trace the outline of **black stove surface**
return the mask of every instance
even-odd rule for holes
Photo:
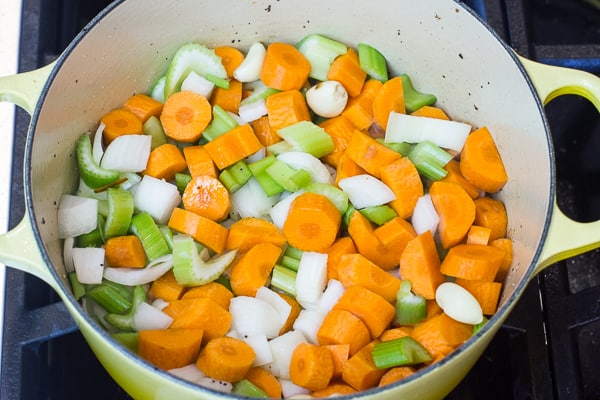
[[[447,399],[532,399],[537,400],[600,399],[600,249],[551,266],[531,281],[518,304],[474,368]],[[0,399],[129,399],[96,360],[57,295],[44,283],[30,275],[8,268],[4,292],[6,297]],[[598,0],[465,0],[503,39],[523,56],[550,64],[579,68],[600,75],[600,6]],[[593,221],[600,217],[600,117],[589,101],[573,96],[564,96],[551,102],[546,108],[555,146],[557,167],[557,194],[559,206],[570,217],[579,221]],[[20,71],[32,70],[53,60],[88,21],[110,2],[106,0],[24,0],[20,57]],[[29,121],[28,115],[18,109],[13,164],[10,227],[15,226],[23,216],[22,164],[25,135]]]

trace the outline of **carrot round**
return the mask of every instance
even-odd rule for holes
[[[342,309],[332,309],[325,317],[317,333],[317,339],[320,345],[328,345],[349,344],[349,356],[353,355],[370,341],[370,334],[366,326],[361,319],[349,311]]]
[[[440,239],[443,247],[447,249],[457,244],[462,241],[475,219],[475,205],[472,199],[461,186],[451,183],[436,181],[431,185],[429,193],[435,208],[440,217],[439,230]]]
[[[329,383],[333,375],[333,363],[330,352],[327,348],[317,345],[309,343],[300,343],[293,351],[290,363],[290,377],[293,383],[311,390],[320,390],[325,388]]]
[[[292,203],[286,220],[283,227],[283,232],[290,245],[302,251],[309,251],[322,252],[331,246],[336,239],[341,222],[341,214],[328,198],[322,195],[310,192],[306,192],[298,196]]]
[[[187,185],[182,196],[183,204],[186,210],[190,211],[214,221],[221,221],[227,217],[231,207],[231,204],[229,192],[221,182],[216,178],[207,175],[194,177]]]
[[[162,329],[160,330],[144,330],[139,332],[138,349],[138,354],[143,358],[159,368],[166,370],[182,367],[190,364],[195,361],[199,354],[203,336],[203,329]]]
[[[175,207],[168,222],[168,226],[179,233],[185,233],[191,236],[197,241],[217,253],[221,253],[225,247],[228,231],[224,226],[214,221],[190,211]]]
[[[160,117],[166,136],[180,142],[189,143],[197,141],[201,136],[204,130],[212,120],[212,108],[208,100],[202,95],[189,91],[180,91],[172,95],[166,100]]]
[[[147,121],[151,116],[160,116],[164,104],[160,102],[149,96],[144,94],[139,93],[132,96],[125,101],[123,108],[128,110],[134,114],[143,122]]]
[[[301,312],[302,308],[296,298],[292,296],[282,292],[277,292],[278,295],[288,303],[291,307],[291,309],[287,319],[280,330],[279,334],[280,336],[289,331],[293,329],[293,325],[295,321]]]
[[[334,279],[339,280],[339,274],[337,270],[338,264],[342,256],[346,254],[356,253],[357,251],[353,241],[349,236],[344,236],[337,239],[326,251],[328,255],[327,262],[327,273],[328,279]]]
[[[181,299],[208,298],[212,300],[226,310],[229,309],[230,302],[233,297],[233,293],[226,287],[222,284],[213,281],[206,284],[190,288],[182,294]]]
[[[273,268],[279,259],[282,252],[281,248],[268,242],[264,242],[254,246],[235,261],[231,270],[230,281],[233,293],[237,296],[255,296],[258,289],[266,284],[271,274]]]
[[[415,373],[416,372],[415,368],[408,366],[402,367],[396,367],[392,368],[385,373],[381,378],[379,382],[378,387],[382,387],[401,380]]]
[[[238,49],[234,47],[230,46],[219,46],[214,48],[215,54],[219,56],[229,78],[233,78],[233,71],[241,64],[244,59],[244,54]]]
[[[433,236],[429,229],[409,242],[405,248],[400,259],[400,274],[403,280],[409,280],[412,285],[412,289],[415,294],[423,296],[426,299],[434,299],[436,288],[446,280],[440,271],[440,260]]]
[[[343,369],[343,365],[348,359],[350,355],[349,348],[350,350],[350,344],[333,344],[331,345],[324,345],[323,347],[327,348],[330,352],[334,366],[332,379],[340,377]]]
[[[481,245],[461,244],[451,248],[444,258],[440,267],[440,271],[442,274],[458,278],[476,280],[493,281],[504,258],[504,252],[496,247],[487,245]]]
[[[281,384],[277,378],[273,374],[262,367],[257,366],[250,369],[245,376],[245,380],[246,379],[255,385],[268,395],[268,397],[274,399],[278,399],[282,397],[282,389]]]
[[[508,176],[505,167],[494,140],[489,131],[486,127],[482,127],[471,133],[467,138],[461,152],[460,163],[460,168],[465,179],[481,190],[490,193],[494,193],[500,190],[508,180]]]
[[[394,301],[400,287],[401,281],[395,276],[387,272],[360,254],[346,254],[341,257],[338,266],[338,271],[340,279],[345,287],[349,287],[359,285],[381,295],[390,303]]]
[[[241,254],[246,252],[259,243],[268,242],[282,248],[286,243],[286,238],[278,227],[271,222],[264,219],[252,217],[247,217],[238,220],[230,225],[226,245],[226,250],[232,250],[237,249]]]
[[[386,81],[374,97],[372,106],[373,108],[373,116],[375,121],[382,129],[386,129],[390,112],[406,113],[404,99],[404,95],[402,81],[402,77],[398,76]]]
[[[116,137],[127,134],[143,134],[143,125],[141,120],[134,114],[130,111],[124,108],[120,108],[111,111],[103,116],[100,121],[105,125],[103,132],[103,137],[105,144],[111,143]]]
[[[125,236],[118,236],[107,239],[104,245],[106,262],[112,267],[142,268],[146,266],[146,256],[141,242],[136,235],[127,235]]]
[[[153,149],[150,153],[144,174],[149,175],[158,179],[164,179],[169,180],[173,179],[174,175],[185,170],[187,166],[185,159],[180,149],[173,144],[166,143]]]
[[[367,75],[367,73],[361,68],[357,52],[353,49],[349,48],[346,53],[335,58],[330,67],[327,74],[327,79],[337,81],[341,83],[352,98],[360,94]]]
[[[255,354],[251,346],[241,340],[232,337],[222,336],[209,341],[202,350],[196,362],[197,367],[205,374],[214,379],[230,382],[236,382],[244,378],[254,362]]]
[[[290,44],[280,42],[276,42],[270,44],[267,48],[260,74],[261,81],[267,86],[272,88],[281,90],[300,89],[306,82],[311,69],[310,63],[302,53],[294,46]]]
[[[491,230],[489,239],[494,240],[500,238],[506,237],[508,221],[507,213],[504,204],[499,200],[486,196],[474,200],[476,211],[474,224],[489,228]]]

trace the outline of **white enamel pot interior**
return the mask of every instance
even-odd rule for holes
[[[477,127],[487,125],[494,136],[511,178],[498,197],[505,202],[509,216],[509,235],[514,241],[514,260],[497,313],[481,331],[450,356],[397,384],[360,393],[352,398],[409,399],[440,399],[452,390],[475,363],[520,296],[529,279],[543,267],[557,260],[598,246],[600,228],[594,224],[576,224],[555,208],[553,151],[542,102],[564,92],[579,91],[600,105],[600,88],[592,76],[553,69],[522,60],[538,77],[532,82],[519,58],[509,49],[468,10],[451,0],[397,1],[372,0],[361,7],[343,0],[314,1],[230,0],[129,0],[114,2],[80,34],[53,66],[0,81],[0,99],[13,101],[33,113],[27,141],[25,168],[27,215],[19,226],[0,238],[0,261],[42,277],[59,293],[95,353],[116,381],[135,399],[216,399],[230,396],[191,385],[157,370],[120,346],[85,314],[71,295],[62,258],[62,244],[57,235],[57,206],[62,193],[72,193],[78,183],[74,147],[82,132],[94,129],[100,117],[134,93],[147,91],[156,78],[164,73],[170,57],[183,42],[196,41],[209,45],[232,45],[247,49],[253,42],[297,41],[308,33],[320,33],[353,45],[362,42],[374,45],[387,57],[393,74],[407,72],[418,89],[438,95],[439,105],[451,116]]]

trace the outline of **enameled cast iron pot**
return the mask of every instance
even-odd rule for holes
[[[97,323],[87,316],[71,294],[62,258],[62,244],[57,235],[57,206],[62,193],[72,193],[78,183],[74,150],[79,135],[95,126],[100,117],[134,93],[146,91],[158,76],[164,73],[170,57],[182,43],[194,40],[210,46],[227,44],[247,48],[254,42],[286,41],[294,43],[308,33],[320,33],[353,45],[363,41],[375,46],[386,56],[394,74],[409,72],[417,88],[437,95],[441,107],[454,117],[477,126],[487,125],[493,133],[511,179],[498,196],[505,202],[509,217],[509,235],[514,241],[514,258],[498,311],[488,324],[452,355],[397,384],[357,394],[352,398],[411,399],[440,399],[450,392],[472,367],[519,298],[530,279],[549,264],[600,246],[600,223],[575,223],[560,212],[555,202],[555,171],[552,142],[542,105],[558,95],[572,93],[587,97],[600,111],[600,79],[587,73],[544,66],[518,57],[469,10],[452,0],[372,0],[359,6],[345,0],[218,0],[127,0],[114,2],[86,27],[55,63],[36,71],[0,79],[0,99],[16,103],[32,114],[24,161],[26,216],[16,228],[0,237],[0,262],[39,276],[58,292],[95,354],[118,383],[135,399],[215,399],[229,396],[192,385],[161,372],[117,344]]]

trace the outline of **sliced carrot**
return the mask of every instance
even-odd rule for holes
[[[172,317],[173,321],[169,328],[197,328],[204,329],[204,342],[225,335],[229,330],[231,325],[232,317],[228,310],[225,310],[210,298],[187,298],[189,299],[172,300],[162,311]]]
[[[139,332],[138,347],[138,354],[144,359],[161,369],[166,370],[182,367],[190,364],[195,361],[199,354],[203,336],[203,329],[176,329],[144,330]]]
[[[237,296],[255,296],[258,289],[267,283],[272,270],[282,254],[282,249],[274,244],[267,242],[255,244],[248,252],[243,254],[235,261],[231,270],[230,281],[233,293]]]
[[[123,108],[133,113],[138,119],[142,121],[142,123],[147,121],[151,116],[159,117],[162,111],[163,107],[163,103],[160,102],[149,96],[144,94],[138,93],[128,98],[125,102]]]
[[[317,333],[317,339],[320,345],[340,345],[347,344],[349,347],[349,355],[353,355],[371,340],[370,334],[368,329],[362,320],[351,312],[344,309],[332,309],[326,315]]]
[[[141,242],[136,235],[128,235],[124,236],[118,236],[107,239],[104,245],[106,261],[109,266],[113,267],[142,268],[146,266],[146,256]]]
[[[414,367],[406,366],[401,367],[395,367],[388,370],[381,378],[378,384],[378,387],[382,387],[401,380],[415,373],[416,369]]]
[[[389,164],[401,158],[401,155],[382,144],[378,142],[367,134],[355,130],[346,149],[345,154],[349,157],[362,168],[375,177],[381,178],[380,169]]]
[[[451,248],[447,253],[440,267],[440,271],[445,275],[460,278],[474,280],[493,281],[504,258],[504,251],[492,246],[486,245],[479,245],[461,244]]]
[[[180,91],[170,96],[165,102],[160,118],[166,136],[179,142],[190,143],[197,141],[201,136],[204,130],[212,120],[212,108],[208,100],[202,95],[189,91]]]
[[[439,181],[454,183],[460,185],[468,193],[470,197],[474,199],[478,198],[480,194],[479,190],[464,178],[460,170],[460,165],[458,160],[452,159],[443,167],[447,172],[446,176]]]
[[[438,229],[441,242],[443,247],[447,249],[461,242],[466,235],[475,218],[475,205],[472,199],[461,186],[451,183],[436,181],[431,186],[429,191],[432,201],[440,219]]]
[[[327,74],[327,79],[337,81],[341,83],[352,98],[359,95],[365,82],[367,75],[365,71],[361,68],[357,52],[350,47],[346,53],[335,58],[330,67]]]
[[[294,199],[290,206],[287,218],[283,226],[283,232],[290,245],[302,251],[308,251],[323,252],[332,245],[336,238],[341,224],[341,214],[326,196],[309,192],[305,192]]]
[[[311,396],[315,398],[324,398],[355,394],[358,391],[345,383],[334,382],[332,383],[324,389],[312,392]]]
[[[193,178],[187,185],[182,196],[182,201],[186,210],[191,211],[199,215],[214,221],[221,221],[227,217],[231,208],[231,204],[229,192],[219,179],[206,175],[200,175]]]
[[[355,97],[350,97],[346,106],[342,113],[342,115],[346,118],[360,131],[367,131],[374,121],[372,104],[376,94],[383,85],[381,81],[374,79],[370,79],[365,82],[359,95]]]
[[[477,225],[472,225],[467,234],[466,244],[474,244],[487,245],[489,242],[491,232],[490,228]]]
[[[242,124],[223,134],[212,140],[204,145],[205,149],[209,154],[218,168],[223,169],[257,152],[263,147],[249,124]]]
[[[223,336],[212,339],[208,342],[202,350],[196,362],[196,366],[206,375],[214,379],[230,382],[236,382],[244,378],[250,369],[256,357],[253,348],[243,341],[232,337]]]
[[[309,343],[301,343],[293,350],[289,368],[291,381],[295,384],[311,390],[320,390],[327,387],[333,375],[333,363],[330,352],[327,348],[317,345]]]
[[[218,176],[216,167],[210,155],[202,145],[195,145],[193,146],[187,146],[183,148],[183,154],[189,171],[192,178],[201,175],[211,176],[216,178]]]
[[[181,297],[181,299],[208,298],[212,300],[226,310],[229,309],[230,302],[233,297],[233,293],[226,287],[222,284],[213,281],[203,285],[189,288]]]
[[[297,300],[292,296],[282,292],[277,292],[277,294],[285,300],[291,307],[291,309],[287,319],[280,330],[279,335],[281,335],[293,329],[293,325],[298,316],[301,312],[302,308]]]
[[[177,300],[181,298],[185,290],[185,287],[177,282],[177,281],[172,270],[170,270],[154,281],[152,283],[149,289],[148,294],[150,298],[158,299],[162,299],[168,301]]]
[[[500,238],[491,241],[490,244],[492,246],[500,249],[504,252],[504,256],[497,273],[494,281],[500,282],[504,282],[509,270],[512,263],[513,255],[513,244],[511,239],[507,238]]]
[[[490,228],[490,240],[506,237],[507,232],[508,218],[504,204],[499,200],[486,196],[474,200],[476,210],[474,224],[489,228]]]
[[[220,253],[224,250],[227,238],[228,229],[216,222],[192,212],[179,208],[175,208],[168,222],[168,226],[179,233],[185,233],[191,236],[197,241],[215,252]]]
[[[415,116],[419,116],[433,118],[447,120],[451,120],[448,116],[441,108],[433,106],[424,106],[412,112],[411,115]]]
[[[279,247],[283,248],[287,241],[281,230],[271,222],[260,218],[250,217],[246,217],[238,220],[230,225],[225,249],[232,250],[236,249],[242,253],[246,252],[258,243],[267,242],[271,243]]]
[[[336,344],[334,345],[327,345],[323,346],[330,351],[333,363],[333,370],[332,379],[335,379],[341,376],[343,365],[348,359],[349,357],[350,344]]]
[[[448,354],[472,336],[472,326],[457,321],[451,318],[444,313],[440,313],[416,325],[410,336],[425,347],[434,359]]]
[[[352,286],[347,289],[332,309],[340,309],[349,311],[361,319],[367,327],[371,335],[371,338],[377,338],[389,325],[393,319],[395,314],[395,308],[384,298],[380,295],[372,291],[361,286]]]
[[[467,138],[461,152],[460,161],[460,169],[465,179],[481,190],[490,193],[494,193],[498,191],[506,184],[508,177],[504,164],[492,136],[487,127],[482,127],[471,133]]]
[[[502,287],[502,283],[498,282],[486,281],[469,280],[458,278],[454,282],[463,287],[476,298],[482,309],[483,315],[493,315],[496,311]]]
[[[354,132],[354,127],[350,121],[341,115],[325,120],[318,125],[322,128],[331,136],[334,144],[334,150],[330,153],[323,157],[323,161],[334,167],[337,167],[340,158],[344,153],[347,146]]]
[[[292,90],[287,90],[273,94],[267,97],[265,101],[268,119],[270,126],[276,131],[280,129],[294,124],[301,121],[310,121],[311,117],[306,100],[299,90],[294,89]]]
[[[388,270],[395,268],[399,264],[400,257],[409,241],[416,237],[417,235],[412,225],[406,220],[400,217],[395,217],[382,225],[374,229],[374,234],[387,250],[384,258],[377,259],[373,262],[380,263],[381,268]],[[387,259],[387,263],[383,261]]]
[[[436,300],[426,300],[426,304],[427,312],[426,314],[428,318],[442,313],[443,311],[439,305]]]
[[[387,341],[405,337],[410,335],[412,331],[412,326],[402,326],[400,327],[390,328],[385,330],[380,336],[379,339],[382,341]]]
[[[212,92],[211,96],[210,101],[213,106],[217,105],[227,111],[237,114],[239,110],[239,106],[242,99],[242,83],[232,78],[229,82],[229,87],[227,88],[215,87]]]
[[[343,255],[358,252],[352,240],[349,236],[344,236],[339,238],[325,251],[328,255],[327,261],[328,279],[339,279],[339,274],[337,270],[338,264],[340,259]]]
[[[397,198],[388,204],[392,207],[401,218],[407,218],[411,216],[418,199],[424,194],[423,184],[418,171],[408,157],[402,157],[386,165],[380,167],[380,178],[394,193]]]
[[[275,89],[282,90],[301,89],[306,82],[311,69],[311,64],[301,52],[294,46],[287,43],[275,42],[268,45],[260,73],[260,80],[267,86]]]
[[[259,366],[254,366],[256,367],[251,367],[244,377],[246,379],[252,383],[266,393],[269,398],[273,399],[277,399],[282,398],[282,389],[281,384],[277,378],[270,372],[264,368]]]
[[[381,378],[387,370],[377,368],[375,364],[371,353],[373,348],[378,341],[372,341],[351,357],[343,366],[342,380],[358,391],[366,390],[376,386]]]
[[[406,246],[400,260],[400,275],[403,280],[409,280],[412,285],[412,290],[415,294],[423,296],[426,299],[434,299],[436,288],[446,280],[440,271],[440,259],[433,236],[429,229],[409,242]]]
[[[364,287],[380,295],[389,302],[394,302],[401,283],[400,279],[376,265],[360,254],[346,254],[341,257],[338,266],[338,271],[341,281],[346,288],[357,285]]]
[[[243,53],[238,49],[234,47],[230,46],[218,46],[214,48],[215,54],[219,56],[229,78],[233,78],[233,73],[237,67],[241,64],[245,57]]]
[[[271,145],[279,142],[283,140],[277,133],[275,129],[270,125],[268,115],[264,115],[251,123],[255,134],[263,146],[267,147]]]
[[[337,185],[341,179],[362,174],[367,172],[355,162],[347,155],[345,153],[340,156],[337,164],[336,171],[335,184]]]
[[[376,94],[373,100],[373,116],[376,123],[384,130],[386,129],[389,116],[391,112],[402,113],[406,113],[404,98],[404,94],[402,82],[402,78],[398,76],[386,81]]]
[[[173,144],[166,143],[157,147],[151,151],[149,156],[144,174],[160,179],[172,180],[175,174],[184,171],[187,167],[186,161],[180,149]]]
[[[100,119],[101,123],[105,125],[103,132],[103,137],[105,144],[111,143],[116,137],[128,134],[143,134],[143,125],[141,120],[134,114],[130,111],[124,108],[120,108],[113,110],[106,114]]]

